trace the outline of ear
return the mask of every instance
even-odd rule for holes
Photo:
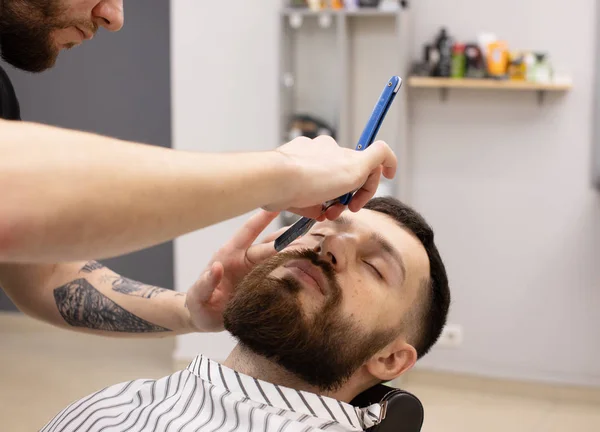
[[[414,347],[400,337],[372,357],[365,365],[369,373],[378,380],[386,382],[396,378],[413,367],[417,359],[417,353]]]

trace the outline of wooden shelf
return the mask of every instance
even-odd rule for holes
[[[292,8],[288,7],[283,9],[281,13],[285,16],[299,15],[300,16],[313,16],[317,17],[323,15],[334,15],[357,16],[391,17],[396,16],[401,9],[387,11],[389,10],[381,10],[377,8],[361,8],[353,10],[349,10],[341,9],[342,10],[326,9],[316,11],[306,8]]]
[[[449,78],[419,77],[410,77],[408,83],[410,87],[423,88],[435,88],[439,89],[446,88],[471,89],[515,90],[530,91],[566,91],[572,89],[572,84],[569,82],[543,83],[535,83],[522,81],[483,79],[457,79]]]
[[[423,88],[436,89],[440,90],[441,100],[447,100],[448,89],[494,90],[517,91],[533,91],[538,93],[538,103],[543,104],[545,92],[563,92],[568,91],[573,88],[571,81],[565,79],[551,83],[537,83],[522,81],[505,80],[483,79],[460,79],[412,76],[408,80],[408,86],[412,88]]]

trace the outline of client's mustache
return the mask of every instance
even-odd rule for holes
[[[333,267],[329,262],[321,260],[318,253],[311,249],[303,249],[305,250],[291,251],[290,250],[289,255],[296,254],[296,256],[290,259],[305,259],[310,261],[314,265],[320,268],[325,274],[328,279],[335,279],[335,271]]]
[[[275,256],[279,262],[278,267],[290,261],[299,260],[303,259],[308,261],[316,267],[320,268],[323,272],[328,283],[334,294],[340,289],[335,276],[335,270],[329,262],[322,260],[318,253],[317,253],[312,249],[299,249],[299,250],[283,252]]]

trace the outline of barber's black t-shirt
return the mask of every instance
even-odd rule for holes
[[[12,84],[8,76],[2,67],[0,67],[0,118],[11,120],[20,120],[20,106]]]

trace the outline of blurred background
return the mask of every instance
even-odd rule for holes
[[[104,33],[80,48],[62,54],[56,68],[40,75],[24,74],[4,64],[20,99],[23,119],[90,131],[155,145],[207,152],[269,150],[299,135],[329,134],[352,149],[384,85],[392,74],[403,77],[403,87],[379,135],[397,151],[401,163],[395,181],[381,183],[378,194],[392,194],[414,206],[432,224],[449,274],[454,300],[447,328],[434,351],[394,385],[411,390],[425,406],[424,431],[600,431],[600,148],[598,100],[600,96],[599,44],[600,14],[595,1],[504,0],[322,1],[317,0],[205,1],[126,0],[124,29],[115,34]],[[84,336],[54,329],[22,316],[0,290],[0,416],[11,431],[37,430],[70,402],[106,386],[129,379],[161,377],[185,366],[198,352],[222,361],[234,344],[227,334],[191,335],[156,341],[131,341]],[[248,216],[242,216],[156,247],[104,262],[126,277],[186,292],[214,253]],[[290,223],[288,214],[278,224]]]

